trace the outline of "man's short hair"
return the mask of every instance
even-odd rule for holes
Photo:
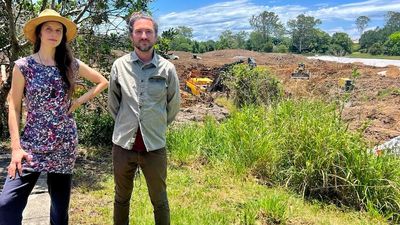
[[[133,27],[135,22],[140,19],[144,19],[152,21],[156,37],[158,34],[158,25],[156,21],[155,21],[151,15],[145,12],[141,11],[142,12],[133,12],[130,17],[128,25],[129,31],[131,35],[135,27]]]

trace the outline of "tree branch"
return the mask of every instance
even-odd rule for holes
[[[13,61],[17,59],[17,53],[19,49],[19,46],[16,33],[16,29],[14,20],[13,11],[13,1],[11,0],[6,0],[6,13],[9,21],[9,36],[11,43],[11,49],[12,55],[11,53],[12,58],[10,58],[10,61]]]
[[[19,9],[17,15],[15,17],[14,24],[16,24],[19,17],[22,11],[22,7],[19,7]]]
[[[11,44],[9,44],[7,45],[2,48],[0,48],[0,52],[8,51],[11,47]]]
[[[80,13],[74,20],[75,23],[78,24],[78,22],[84,14],[93,3],[93,0],[89,0],[89,1]]]

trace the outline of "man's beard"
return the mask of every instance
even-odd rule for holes
[[[155,43],[151,43],[149,40],[147,45],[142,45],[140,42],[142,41],[137,42],[139,43],[134,43],[134,47],[135,47],[141,51],[143,52],[147,52],[149,51],[153,48],[154,44]]]

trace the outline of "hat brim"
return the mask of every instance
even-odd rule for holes
[[[45,22],[53,21],[56,22],[62,23],[66,28],[66,38],[67,42],[71,41],[76,37],[77,33],[77,27],[75,23],[70,20],[63,17],[57,16],[48,15],[48,16],[37,17],[37,18],[32,19],[26,23],[23,30],[25,36],[31,43],[35,43],[36,39],[35,31],[37,26]]]

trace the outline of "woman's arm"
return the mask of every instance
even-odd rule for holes
[[[9,131],[11,139],[11,144],[12,156],[10,164],[8,168],[8,174],[12,180],[16,175],[16,170],[18,170],[19,174],[22,175],[22,159],[24,158],[29,161],[30,159],[25,151],[21,148],[20,141],[19,126],[20,122],[21,106],[24,88],[25,84],[25,80],[20,70],[17,66],[14,66],[13,70],[12,85],[9,94],[8,98],[9,102],[9,114],[8,119]]]
[[[96,84],[96,85],[87,92],[78,98],[78,99],[74,100],[68,113],[71,113],[76,109],[82,104],[88,101],[96,96],[102,91],[106,89],[108,85],[108,83],[107,79],[103,77],[100,73],[95,70],[91,68],[87,65],[80,61],[79,62],[79,75],[84,78]]]

